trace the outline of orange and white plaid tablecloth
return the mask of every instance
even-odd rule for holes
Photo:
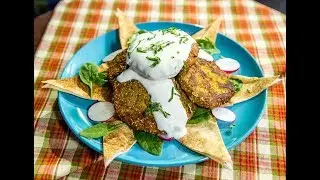
[[[212,18],[221,15],[223,19],[220,29],[221,33],[237,41],[250,51],[261,66],[266,76],[285,74],[286,68],[286,16],[272,9],[251,0],[184,0],[169,1],[129,0],[124,1],[118,0],[93,0],[89,1],[83,0],[63,0],[56,7],[34,57],[34,149],[34,173],[35,179],[166,179],[242,179],[246,180],[255,179],[265,180],[270,179],[285,179],[286,173],[286,105],[285,80],[269,88],[268,92],[267,107],[258,126],[246,140],[230,151],[234,163],[233,172],[223,168],[211,159],[202,163],[170,168],[144,167],[125,164],[119,161],[113,161],[106,170],[103,165],[102,156],[79,141],[73,133],[69,130],[60,113],[57,103],[57,91],[45,89],[41,89],[41,80],[58,78],[65,65],[78,49],[94,38],[111,30],[117,28],[117,20],[114,13],[117,8],[121,9],[136,22],[155,21],[170,21],[191,23],[206,26]]]

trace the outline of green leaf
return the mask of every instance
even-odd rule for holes
[[[235,92],[236,92],[240,91],[241,87],[242,89],[243,83],[241,80],[237,79],[234,79],[232,78],[228,80],[232,83],[232,84],[235,90]]]
[[[208,53],[211,54],[219,54],[220,52],[220,50],[216,48],[212,41],[211,41],[207,38],[203,39],[198,39],[196,40],[200,47],[202,49]]]
[[[202,122],[207,121],[211,118],[211,114],[209,110],[202,108],[200,108],[198,107],[193,115],[190,120],[188,120],[187,124],[197,124]]]
[[[90,95],[92,98],[92,88],[93,84],[97,84],[97,85],[101,86],[105,83],[105,79],[106,77],[104,73],[98,72],[98,66],[94,64],[90,63],[85,63],[85,64],[81,66],[79,74],[80,78],[81,81],[85,84],[89,86],[90,90]]]
[[[141,131],[136,131],[135,134],[135,138],[136,138],[139,145],[146,151],[151,154],[159,156],[161,154],[163,145],[163,141],[156,135]]]
[[[87,138],[98,138],[109,135],[111,133],[120,127],[124,123],[115,124],[117,125],[103,123],[99,123],[84,130],[80,132],[80,135]]]

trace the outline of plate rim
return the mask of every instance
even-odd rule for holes
[[[144,166],[157,167],[176,167],[191,164],[196,164],[207,160],[210,158],[206,157],[200,158],[191,162],[181,161],[171,164],[149,164],[141,162],[133,161],[123,158],[117,157],[114,159],[119,161],[134,165]],[[262,109],[257,119],[251,128],[241,137],[234,141],[230,147],[227,147],[228,152],[229,151],[237,146],[242,142],[255,130],[263,115],[267,106],[268,90],[266,89],[259,93],[264,95],[264,101]],[[98,149],[92,144],[91,145],[92,140],[79,136],[74,130],[70,122],[66,120],[65,114],[61,104],[61,94],[65,92],[58,91],[58,97],[57,95],[59,109],[64,120],[73,134],[85,144],[98,153],[102,154],[102,152]],[[76,51],[68,61],[63,68],[59,77],[60,78],[65,74],[66,70],[74,56],[76,56],[80,51],[91,43],[95,40],[101,37],[106,35],[108,33],[119,31],[119,27],[108,31],[92,39]],[[254,61],[258,68],[263,78],[264,76],[264,72],[255,57],[244,47],[239,43],[231,38],[219,32],[218,33],[219,35],[233,42],[237,46],[246,52]],[[202,29],[205,27],[198,24],[186,23],[182,22],[164,21],[150,21],[137,23],[134,25],[154,24],[163,23],[167,23],[185,25],[194,26]],[[240,103],[245,103],[244,101]],[[202,156],[204,155],[198,154]]]

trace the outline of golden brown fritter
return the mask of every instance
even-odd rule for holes
[[[213,109],[211,108],[217,107],[229,101],[234,94],[235,93],[234,88],[232,84],[229,80],[229,77],[224,71],[220,70],[218,66],[212,61],[206,61],[198,58],[192,66],[186,69],[186,71],[182,71],[178,74],[177,79],[180,85],[183,90],[187,95],[191,101],[201,107],[208,108]]]
[[[157,129],[157,125],[152,114],[146,116],[145,111],[149,105],[150,97],[148,93],[138,80],[132,80],[131,81],[120,83],[117,81],[113,81],[113,91],[114,89],[113,97],[113,101],[115,109],[117,115],[122,121],[126,123],[135,130],[140,130],[148,132],[153,134],[157,134],[161,132],[161,131]]]
[[[178,82],[173,78],[172,79],[172,80],[174,84],[175,88],[180,95],[180,99],[182,103],[184,108],[185,108],[188,118],[189,119],[190,119],[197,108],[197,106],[193,103],[192,103],[185,93],[181,88]]]
[[[122,72],[126,70],[126,56],[127,50],[124,50],[122,51],[114,57],[114,59],[110,61],[108,61],[104,63],[99,66],[99,72],[105,72],[107,76],[108,80],[112,80],[122,73]]]

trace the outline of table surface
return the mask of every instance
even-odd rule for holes
[[[206,26],[211,18],[221,15],[223,20],[219,32],[241,43],[257,60],[264,72],[265,76],[277,75],[285,73],[286,65],[286,16],[268,7],[250,0],[188,1],[149,1],[145,2],[112,0],[107,2],[78,0],[79,1],[61,1],[54,10],[40,17],[35,21],[40,22],[50,18],[48,26],[42,25],[45,30],[43,36],[38,35],[38,48],[35,53],[34,60],[34,169],[35,179],[55,179],[59,178],[92,179],[197,179],[201,178],[218,179],[285,179],[286,171],[286,126],[285,79],[280,83],[273,86],[268,90],[267,108],[255,131],[243,142],[229,152],[234,162],[233,171],[223,168],[212,160],[180,167],[168,168],[144,167],[129,165],[115,160],[105,169],[103,165],[103,157],[80,142],[68,128],[60,114],[57,104],[57,91],[45,89],[41,89],[41,81],[59,77],[65,65],[75,52],[89,41],[109,30],[117,28],[117,21],[114,13],[117,7],[125,11],[135,22],[156,21],[171,21],[184,22]],[[41,29],[35,29],[35,33],[41,34]]]

